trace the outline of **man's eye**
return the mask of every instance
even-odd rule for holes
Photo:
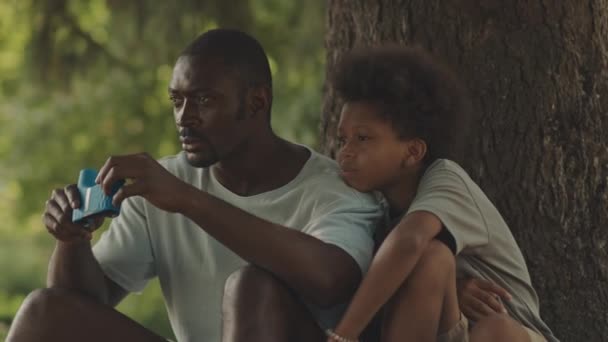
[[[198,104],[204,105],[209,103],[211,99],[209,96],[206,96],[202,95],[204,96],[199,96],[197,102],[198,100]]]
[[[172,102],[175,107],[177,107],[181,106],[183,102],[183,98],[175,95],[170,95],[169,98],[171,102]]]
[[[360,141],[366,141],[370,139],[370,137],[362,135],[358,135],[357,138]]]

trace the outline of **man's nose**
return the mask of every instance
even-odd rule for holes
[[[182,106],[176,114],[176,122],[178,126],[191,126],[199,124],[201,120],[198,112],[198,108],[195,104],[195,102],[188,99],[184,99],[184,102]]]

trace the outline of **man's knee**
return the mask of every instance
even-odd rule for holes
[[[244,287],[254,287],[262,289],[277,286],[279,282],[275,277],[268,272],[256,266],[248,265],[239,269],[231,274],[226,281],[225,290],[230,291],[237,291]]]
[[[285,304],[285,297],[291,296],[286,286],[270,273],[258,267],[249,265],[242,268],[230,275],[225,284],[223,304],[224,310],[244,309],[248,308],[252,309],[256,308],[261,308],[260,305],[267,308],[272,307],[279,310],[281,304]]]
[[[223,320],[223,341],[286,341],[292,329],[290,322],[294,312],[294,304],[295,300],[285,285],[267,271],[255,266],[246,266],[233,273],[226,281],[222,306]]]
[[[15,318],[15,321],[21,320],[34,321],[52,322],[56,323],[69,317],[77,316],[77,311],[87,299],[85,297],[65,289],[48,288],[33,290],[24,300]]]
[[[54,289],[44,288],[46,289],[37,289],[30,293],[24,300],[19,311],[19,316],[23,316],[25,318],[34,318],[43,317],[52,314],[52,311],[60,307],[61,298],[66,296],[62,291]]]
[[[29,336],[43,334],[47,327],[56,326],[58,320],[65,316],[60,314],[57,310],[61,310],[65,307],[62,304],[63,299],[68,296],[65,291],[53,289],[37,289],[32,292],[26,297],[17,313],[9,331],[8,337],[7,341],[20,340],[31,340]]]

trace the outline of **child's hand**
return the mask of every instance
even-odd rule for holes
[[[511,295],[505,289],[487,280],[474,278],[458,279],[458,299],[460,309],[465,316],[473,321],[477,321],[486,316],[496,313],[508,313],[499,299],[510,301]]]

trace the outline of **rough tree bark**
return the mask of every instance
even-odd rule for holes
[[[466,159],[461,162],[497,206],[509,224],[526,257],[533,281],[541,299],[541,314],[559,338],[565,341],[608,341],[608,112],[608,0],[514,0],[510,1],[488,0],[387,0],[361,1],[333,0],[328,3],[326,43],[328,73],[342,54],[355,46],[393,42],[426,47],[456,69],[468,85],[475,102],[476,112]],[[322,122],[322,145],[327,154],[333,155],[336,125],[341,105],[331,89],[326,86]]]

